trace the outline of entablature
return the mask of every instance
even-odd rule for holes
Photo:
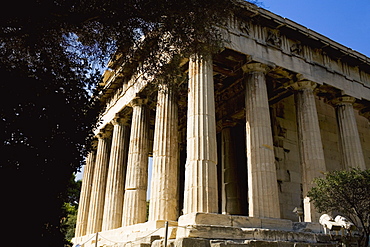
[[[216,97],[216,102],[223,102],[234,97],[235,107],[239,108],[236,98],[241,97],[242,85],[241,79],[244,75],[243,66],[249,63],[263,63],[271,68],[267,75],[267,79],[270,105],[280,100],[291,95],[292,91],[287,89],[292,82],[298,80],[298,76],[317,83],[316,94],[320,97],[332,97],[342,95],[348,95],[356,98],[355,108],[362,112],[368,112],[370,97],[370,62],[369,58],[328,38],[294,22],[248,3],[242,3],[242,10],[235,15],[224,30],[225,38],[230,41],[220,53],[215,55],[213,59],[213,66]],[[122,56],[116,55],[109,65],[110,70],[104,74],[103,89],[101,99],[107,107],[102,117],[103,124],[108,122],[113,118],[115,113],[123,109],[136,95],[144,90],[151,82],[153,78],[146,76],[141,71],[142,63],[137,58],[131,63],[124,62]],[[186,106],[186,90],[182,90],[184,95],[179,95],[179,99],[185,99],[178,104]],[[185,69],[187,65],[186,57],[182,65]],[[240,114],[236,109],[235,111],[236,117]],[[224,114],[219,110],[220,118]],[[222,103],[218,106],[222,107]]]
[[[227,27],[228,34],[230,42],[226,46],[237,51],[250,55],[255,59],[276,64],[281,67],[282,55],[293,57],[311,65],[323,68],[329,72],[338,74],[346,78],[350,81],[355,81],[370,87],[370,59],[364,55],[340,44],[316,32],[294,22],[248,3],[242,3],[240,7],[244,10],[237,12]],[[287,69],[292,69],[291,66]]]

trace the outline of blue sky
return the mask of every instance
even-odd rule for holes
[[[341,44],[370,57],[370,0],[258,0],[262,3],[262,7],[276,14],[296,22],[325,36]]]

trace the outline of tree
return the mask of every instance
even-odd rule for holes
[[[73,173],[72,175],[66,192],[67,196],[66,197],[67,201],[64,204],[62,208],[64,212],[65,217],[62,218],[61,223],[61,228],[63,235],[64,233],[66,243],[70,245],[71,247],[71,239],[74,237],[77,218],[77,214],[80,195],[81,185],[82,181],[80,180],[75,181],[76,177]]]
[[[366,246],[369,241],[370,229],[370,170],[362,170],[355,168],[348,171],[344,170],[327,173],[325,178],[318,178],[315,180],[316,186],[309,191],[308,196],[313,202],[318,211],[327,213],[335,211],[341,214],[351,221],[363,234],[362,240],[363,246]]]
[[[53,68],[44,61],[39,65],[33,65],[31,59],[27,61],[19,61],[13,66],[2,59],[0,69],[0,77],[2,81],[0,85],[0,126],[1,130],[0,137],[0,176],[2,196],[1,212],[9,214],[4,234],[11,236],[18,232],[22,234],[22,238],[16,238],[12,245],[19,246],[32,243],[39,243],[43,246],[50,246],[63,240],[63,236],[60,231],[60,219],[63,215],[62,207],[69,179],[72,173],[82,165],[83,158],[87,151],[85,140],[92,137],[93,122],[96,121],[96,115],[92,111],[95,104],[84,88],[84,83],[72,70],[72,66],[68,65],[68,59],[54,54],[55,61],[50,61],[53,55],[49,53],[45,59],[62,66],[58,68]],[[42,50],[38,56],[44,57]]]
[[[60,221],[65,215],[62,208],[66,198],[66,192],[71,174],[80,168],[90,148],[93,132],[100,111],[98,98],[87,90],[96,87],[100,80],[100,71],[95,71],[94,68],[104,67],[107,60],[115,50],[125,53],[124,59],[133,63],[139,59],[153,61],[148,65],[149,70],[164,64],[158,61],[158,49],[174,54],[178,53],[213,52],[219,48],[222,42],[219,27],[225,23],[230,15],[241,4],[236,0],[206,0],[198,1],[164,0],[54,0],[50,1],[40,0],[19,1],[15,0],[7,2],[7,8],[2,8],[0,15],[0,142],[0,176],[2,195],[1,211],[10,215],[2,235],[14,236],[16,228],[24,237],[12,240],[11,246],[23,246],[33,244],[40,246],[55,246],[63,244]],[[145,35],[145,43],[139,38]]]
[[[71,240],[75,235],[75,230],[77,218],[77,214],[78,208],[77,206],[74,206],[68,203],[65,203],[63,207],[66,213],[66,218],[65,216],[62,220],[62,231],[64,234],[66,243],[65,245],[73,246],[72,245]]]

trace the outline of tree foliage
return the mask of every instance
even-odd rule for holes
[[[80,180],[75,181],[76,177],[73,173],[69,181],[69,185],[67,189],[66,194],[67,196],[62,208],[63,211],[65,216],[61,219],[61,230],[64,235],[66,243],[72,246],[71,241],[71,240],[74,236],[77,218],[77,214],[79,202],[81,186],[82,181]]]
[[[77,220],[77,216],[78,208],[76,205],[72,205],[68,203],[64,203],[63,208],[65,212],[66,216],[62,218],[61,223],[62,227],[62,231],[65,237],[66,245],[68,244],[72,246],[71,240],[75,235],[75,229]]]
[[[334,212],[338,212],[346,217],[360,229],[362,230],[364,237],[363,242],[368,244],[370,231],[370,170],[362,170],[355,168],[348,171],[345,170],[341,171],[334,171],[327,174],[325,178],[319,178],[315,180],[317,186],[312,188],[308,195],[313,202],[318,211],[327,213]]]
[[[10,214],[3,236],[12,236],[19,233],[24,237],[15,239],[10,245],[15,246],[23,246],[33,244],[40,246],[60,246],[63,240],[60,228],[60,219],[64,217],[62,207],[67,197],[66,191],[69,185],[70,175],[80,168],[88,151],[99,112],[99,101],[88,89],[95,88],[100,79],[100,72],[93,69],[102,67],[116,49],[125,53],[128,62],[135,62],[138,56],[142,59],[158,58],[156,51],[160,48],[173,54],[178,53],[190,54],[196,52],[207,52],[216,50],[222,42],[218,26],[224,24],[230,14],[239,5],[238,0],[186,0],[32,0],[24,1],[14,0],[8,2],[0,11],[0,130],[0,177],[3,198],[1,211]],[[152,66],[164,64],[152,59]],[[143,34],[146,38],[145,44],[141,43]]]

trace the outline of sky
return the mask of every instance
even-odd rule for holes
[[[258,0],[262,3],[262,7],[276,14],[291,20],[319,33],[343,45],[370,57],[370,0]]]

